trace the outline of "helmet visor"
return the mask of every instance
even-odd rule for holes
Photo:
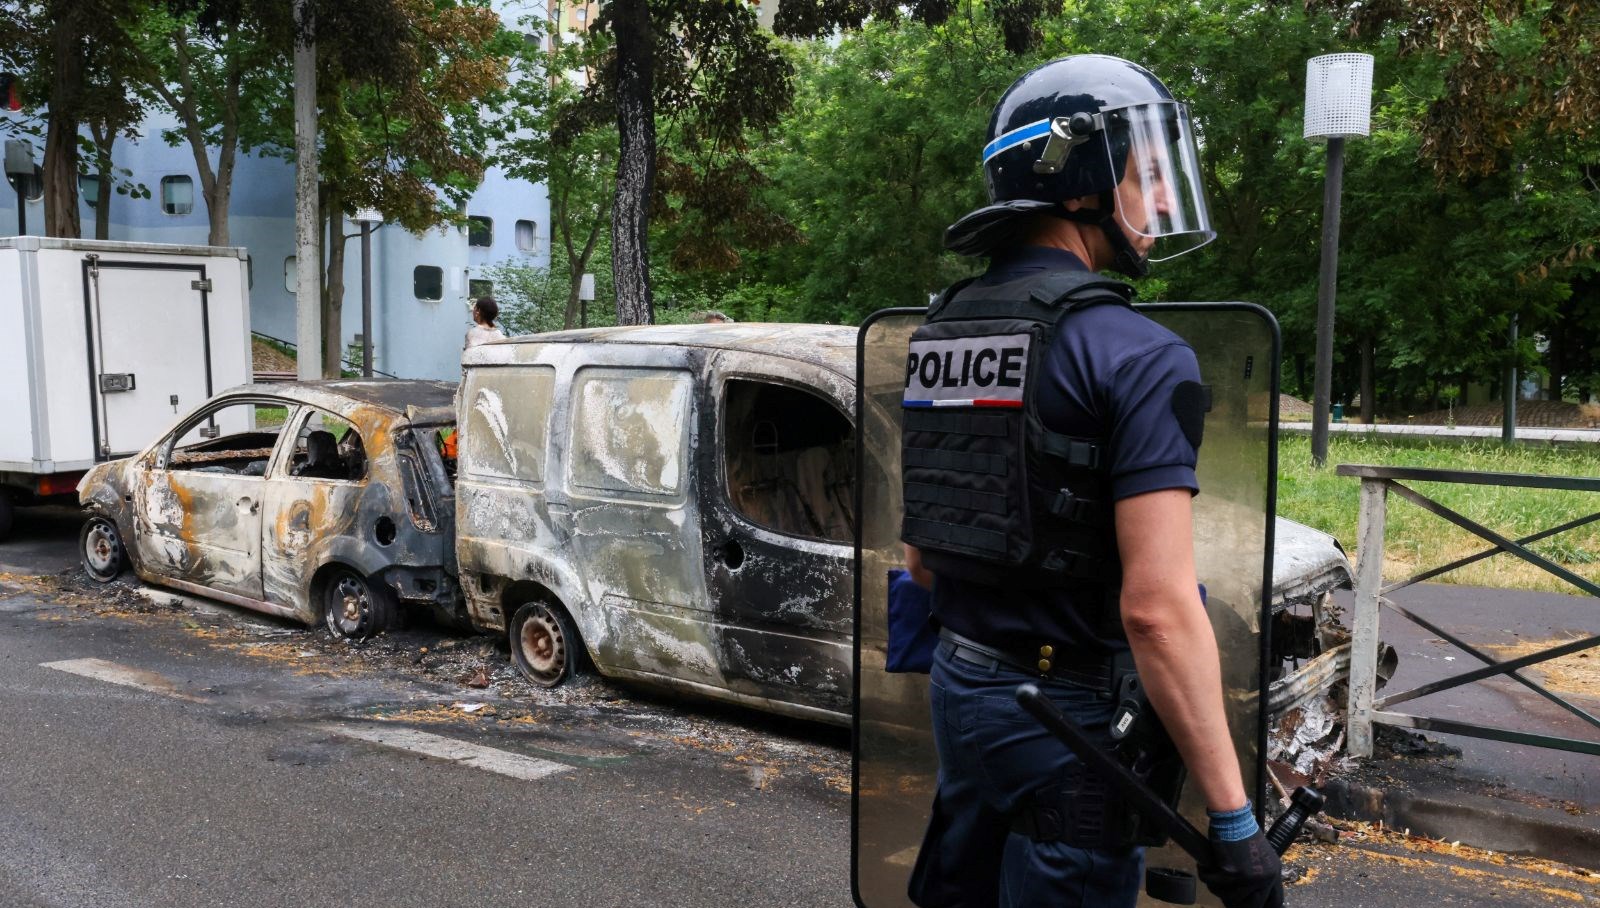
[[[1185,104],[1162,102],[1124,108],[1113,113],[1128,142],[1128,153],[1122,179],[1117,188],[1116,217],[1131,239],[1151,261],[1165,261],[1206,244],[1215,237],[1203,191],[1198,150]]]

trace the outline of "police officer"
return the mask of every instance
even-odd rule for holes
[[[920,906],[1132,906],[1141,882],[1142,848],[1110,791],[1014,702],[1015,687],[1033,680],[1071,717],[1106,740],[1119,667],[1133,667],[1208,809],[1214,858],[1199,875],[1229,908],[1282,905],[1280,864],[1255,821],[1225,721],[1218,651],[1196,580],[1190,519],[1206,398],[1194,353],[1180,338],[1129,308],[1132,288],[1097,271],[1144,276],[1149,264],[1195,248],[1214,237],[1200,188],[1198,154],[1186,108],[1146,69],[1113,56],[1081,55],[1059,59],[1028,72],[1005,93],[992,115],[982,159],[991,204],[964,217],[946,231],[949,249],[991,258],[985,274],[942,292],[913,338],[907,360],[903,460],[907,558],[934,574],[933,612],[942,628],[931,675],[931,699],[940,770],[935,806],[911,882],[911,898]]]

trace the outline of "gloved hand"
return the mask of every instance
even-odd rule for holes
[[[1228,842],[1211,839],[1213,861],[1198,868],[1198,876],[1227,908],[1283,908],[1284,898],[1280,859],[1258,828],[1250,837],[1237,841]]]

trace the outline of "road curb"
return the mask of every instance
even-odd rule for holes
[[[1556,807],[1543,807],[1459,791],[1442,794],[1383,789],[1335,779],[1321,789],[1328,799],[1326,811],[1332,817],[1374,822],[1418,835],[1506,853],[1527,855],[1600,871],[1600,817],[1570,815]]]

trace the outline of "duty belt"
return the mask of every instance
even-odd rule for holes
[[[1086,653],[1080,650],[1066,651],[1050,645],[1043,645],[1035,652],[1018,652],[991,647],[963,636],[947,628],[941,628],[938,635],[951,648],[950,655],[986,669],[1002,666],[1012,670],[1044,678],[1062,681],[1108,696],[1112,693],[1112,661],[1111,656]]]

